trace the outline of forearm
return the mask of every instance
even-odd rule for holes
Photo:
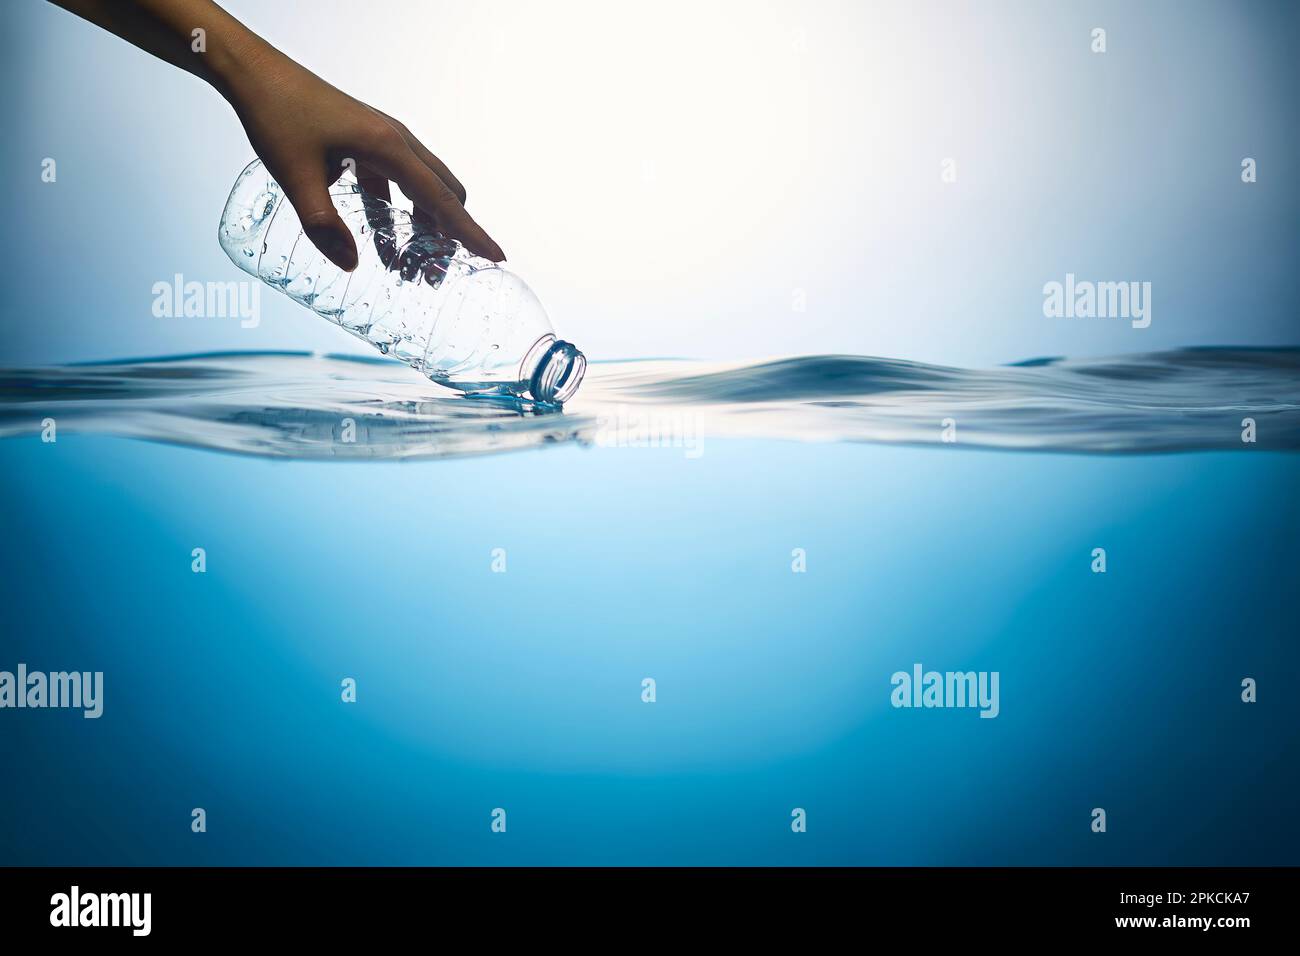
[[[228,100],[259,157],[287,195],[311,241],[340,268],[350,271],[358,262],[354,239],[334,205],[328,189],[349,162],[358,180],[387,200],[390,179],[415,201],[416,212],[446,235],[461,240],[472,252],[500,262],[505,257],[500,248],[464,209],[464,189],[451,171],[402,124],[337,89],[275,49],[211,0],[50,0],[57,5],[140,48],[208,82]]]
[[[50,0],[55,4],[127,41],[133,45],[206,81],[230,101],[236,97],[249,77],[256,75],[255,65],[264,58],[282,56],[276,50],[211,0]]]

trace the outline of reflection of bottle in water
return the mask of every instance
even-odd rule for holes
[[[527,395],[540,402],[563,403],[576,392],[586,368],[586,358],[572,344],[557,340],[544,310],[531,289],[516,276],[415,221],[410,214],[361,191],[354,179],[345,176],[330,188],[332,201],[354,236],[360,259],[353,273],[344,272],[319,253],[304,234],[297,214],[259,160],[243,170],[229,196],[218,231],[222,248],[240,268],[440,383],[463,391]]]

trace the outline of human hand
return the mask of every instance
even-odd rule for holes
[[[395,119],[339,91],[278,51],[269,50],[225,91],[253,147],[274,179],[281,185],[303,224],[305,234],[324,255],[347,272],[356,267],[358,252],[351,234],[330,200],[329,189],[347,163],[352,163],[361,187],[371,194],[390,201],[389,181],[394,181],[415,204],[415,217],[448,237],[458,239],[472,252],[498,262],[505,258],[503,251],[465,210],[465,189],[444,163]]]
[[[350,160],[363,190],[389,201],[391,179],[415,203],[415,217],[448,237],[461,241],[470,251],[495,261],[505,260],[502,250],[464,210],[465,189],[447,167],[397,120],[341,92],[263,40],[211,0],[54,0],[58,5],[212,84],[231,103],[263,165],[283,188],[312,243],[337,266],[350,272],[359,262],[355,241],[330,200],[329,188]],[[193,41],[197,33],[205,38],[201,47]]]

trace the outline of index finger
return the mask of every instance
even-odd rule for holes
[[[400,147],[390,153],[377,155],[367,161],[367,165],[396,183],[408,197],[434,215],[444,233],[459,240],[472,252],[498,262],[506,259],[503,251],[466,211],[450,188],[403,143]]]

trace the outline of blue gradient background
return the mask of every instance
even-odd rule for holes
[[[555,448],[495,458],[402,464],[282,464],[67,433],[49,446],[33,435],[0,443],[2,668],[105,670],[106,712],[0,711],[0,863],[1255,864],[1300,863],[1294,787],[1300,749],[1294,597],[1300,547],[1297,458],[1254,445],[1239,453],[1109,458],[833,445],[711,441],[698,461],[672,450]],[[374,23],[358,22],[353,4],[229,4],[235,13],[337,85],[402,118],[461,174],[473,208],[546,302],[561,331],[596,358],[673,354],[707,357],[842,351],[975,365],[1045,354],[1103,354],[1200,344],[1296,344],[1296,6],[1276,4],[654,4],[372,4]],[[11,134],[2,153],[17,220],[6,234],[6,365],[229,349],[365,349],[269,291],[257,330],[220,320],[157,320],[149,312],[156,280],[235,278],[215,239],[216,215],[249,150],[232,113],[199,83],[44,4],[14,8],[0,48]],[[1154,282],[1153,326],[1043,319],[1041,285],[1065,275]],[[889,675],[918,661],[935,670],[999,670],[1002,715],[891,709]],[[1088,53],[1091,27],[1108,28],[1110,53]],[[1239,702],[1241,677],[1260,680],[1259,703]],[[1259,160],[1260,183],[1239,182],[1241,157]],[[789,573],[792,547],[808,549],[808,574]],[[339,703],[341,677],[358,679],[357,704]],[[808,809],[808,833],[790,833],[790,808]],[[506,807],[509,833],[491,834],[489,812]],[[1108,548],[1108,574],[1088,572],[1096,546]],[[207,548],[209,573],[189,572],[194,546]],[[1110,814],[1104,837],[1087,828],[1095,806]],[[58,159],[58,183],[39,182],[44,156]],[[945,156],[958,159],[958,184],[938,180]],[[208,810],[208,833],[189,832],[194,806]],[[658,680],[658,703],[640,703],[644,676]],[[509,573],[489,572],[495,547],[508,550]]]
[[[900,3],[673,0],[652,4],[584,2],[477,4],[375,0],[362,18],[352,0],[230,2],[232,12],[335,85],[401,119],[454,169],[469,191],[469,205],[546,304],[561,333],[596,358],[675,356],[714,358],[844,352],[964,365],[995,364],[1043,355],[1097,355],[1202,344],[1293,345],[1300,288],[1300,194],[1295,181],[1300,139],[1294,119],[1300,7],[1292,3]],[[3,344],[12,361],[39,363],[229,349],[368,349],[283,297],[264,296],[261,326],[244,331],[235,320],[160,320],[150,313],[155,281],[242,279],[215,242],[216,223],[233,180],[253,154],[231,109],[202,83],[43,2],[11,3],[0,45],[9,134],[1,153],[12,196],[11,226],[0,240],[8,275],[7,308],[26,318]],[[1153,282],[1153,326],[1044,319],[1041,286],[1072,271],[1083,278]],[[1090,53],[1090,29],[1108,29],[1108,53]],[[1258,160],[1259,182],[1240,183],[1240,161]],[[42,158],[58,160],[58,183],[39,181]],[[956,158],[958,183],[941,183],[940,162]],[[791,311],[795,289],[806,295],[806,312]]]

